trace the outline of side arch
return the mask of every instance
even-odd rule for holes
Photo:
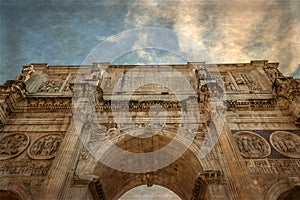
[[[278,200],[278,199],[282,194],[291,190],[295,187],[288,179],[282,179],[271,186],[268,191],[265,198],[267,200]]]
[[[20,182],[14,182],[10,180],[12,178],[5,177],[7,178],[0,179],[0,191],[2,191],[4,195],[6,194],[10,194],[15,197],[16,200],[21,200],[30,199],[31,197],[31,196],[30,192],[29,192],[24,184]],[[0,195],[0,199],[2,199],[1,197]],[[3,199],[5,199],[4,197]],[[6,193],[7,192],[9,193]]]
[[[180,200],[180,197],[173,191],[165,187],[157,185],[152,186],[154,187],[148,188],[147,186],[143,185],[141,185],[133,188],[123,194],[120,198],[120,200],[126,200],[139,198],[143,198],[143,199],[151,196],[152,197],[159,199],[169,199]]]
[[[0,199],[6,200],[4,199],[15,200],[22,200],[22,197],[17,193],[11,190],[1,190],[0,188]]]

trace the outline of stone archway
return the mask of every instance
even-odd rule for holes
[[[0,199],[7,200],[21,200],[22,198],[17,193],[7,190],[0,190]]]
[[[300,196],[300,188],[298,187],[296,187],[291,190],[285,192],[279,196],[278,200],[298,200]]]
[[[193,195],[193,191],[195,186],[195,183],[200,173],[202,173],[203,169],[198,159],[192,151],[193,150],[188,149],[183,155],[174,162],[167,166],[161,169],[152,172],[144,173],[131,173],[119,171],[112,168],[106,166],[99,162],[98,163],[93,174],[100,178],[101,183],[103,191],[105,195],[106,199],[118,199],[124,194],[128,191],[138,186],[145,185],[149,187],[155,185],[159,185],[163,187],[167,188],[175,193],[182,199],[191,199]],[[180,145],[185,145],[178,141],[178,148],[180,148]],[[172,152],[168,152],[168,156],[172,156]]]
[[[168,199],[176,200],[180,200],[180,197],[177,195],[172,191],[164,187],[156,185],[149,187],[142,185],[143,186],[138,186],[128,191],[124,194],[121,196],[120,200],[124,200],[141,199],[146,199],[148,200],[155,199],[170,200]]]
[[[299,195],[300,194],[300,190],[298,184],[294,184],[297,182],[298,178],[297,177],[295,178],[283,179],[271,186],[266,195],[266,200],[294,200],[293,198],[295,194]]]

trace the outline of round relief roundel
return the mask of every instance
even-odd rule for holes
[[[1,137],[0,138],[0,160],[3,160],[15,157],[19,155],[28,147],[30,140],[28,136],[26,134],[22,133],[11,133],[13,134],[8,134]]]
[[[241,153],[243,157],[248,158],[262,158],[266,157],[271,154],[271,149],[269,145],[265,139],[259,135],[255,133],[247,131],[243,131],[235,134],[234,135],[235,140]]]
[[[290,132],[282,131],[276,131],[271,134],[270,139],[272,146],[280,153],[285,156],[293,158],[300,158],[300,137],[297,135]]]
[[[51,135],[46,135],[39,138],[33,142],[28,150],[28,154],[31,158],[36,159],[49,159],[53,158],[58,150],[59,147],[62,140],[62,136],[54,134],[49,134]]]

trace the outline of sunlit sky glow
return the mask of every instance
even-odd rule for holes
[[[0,82],[3,83],[7,79],[14,79],[16,75],[20,73],[21,66],[33,63],[47,63],[51,65],[80,65],[88,54],[98,45],[107,38],[124,31],[145,27],[157,27],[170,29],[190,38],[203,47],[210,56],[213,63],[225,63],[248,62],[261,59],[280,63],[280,70],[286,74],[300,77],[300,1],[296,0],[258,1],[223,1],[219,0],[209,1],[198,1],[135,0],[103,1],[89,0],[85,1],[73,0],[28,0],[24,1],[18,0],[0,0]],[[130,64],[185,63],[186,61],[179,57],[163,50],[145,49],[131,52],[116,59],[114,63],[119,64]]]

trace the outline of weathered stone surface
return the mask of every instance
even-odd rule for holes
[[[230,199],[234,200],[261,199],[273,200],[289,198],[293,199],[299,192],[300,156],[300,80],[284,76],[278,69],[278,63],[270,63],[265,60],[234,64],[207,64],[203,62],[190,62],[184,65],[153,66],[113,65],[106,63],[96,63],[90,66],[48,66],[48,64],[33,64],[23,67],[22,73],[13,80],[9,80],[0,86],[0,198],[23,199],[125,199],[140,198],[155,199],[170,198],[193,199]],[[174,157],[174,160],[165,166],[142,172],[137,170],[155,168],[162,161],[167,161]],[[173,145],[157,157],[150,153],[165,149],[171,142]],[[136,160],[133,155],[144,155],[146,159]],[[223,124],[218,121],[226,112],[226,118]],[[149,196],[148,191],[154,191],[155,196]],[[131,154],[121,154],[120,149],[126,152]],[[192,89],[183,87],[187,83]],[[167,188],[160,191],[157,186]],[[128,164],[131,171],[125,169]],[[139,186],[148,186],[139,190]],[[213,134],[220,130],[220,135]],[[136,87],[138,83],[146,83]]]

